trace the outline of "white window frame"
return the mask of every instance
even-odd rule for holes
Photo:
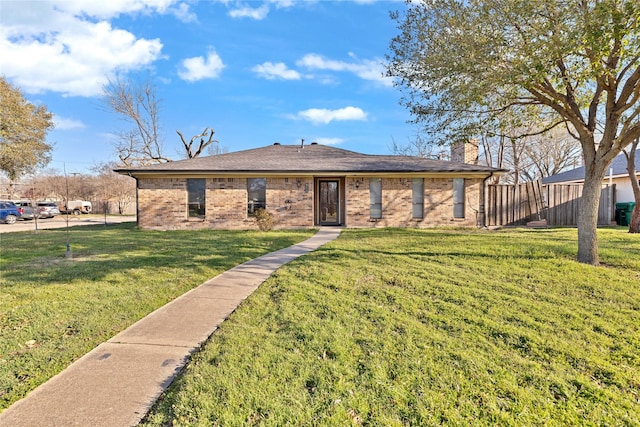
[[[370,219],[382,219],[382,178],[369,178],[370,204]]]
[[[424,219],[424,178],[413,178],[412,183],[412,218],[417,219]]]
[[[465,203],[465,178],[453,178],[453,187],[452,191],[453,195],[453,218],[458,219],[465,219],[465,212],[466,208]]]

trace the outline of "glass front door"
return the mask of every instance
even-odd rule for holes
[[[322,225],[339,225],[340,220],[339,191],[339,180],[319,180],[319,199],[318,203],[319,209],[319,223]]]

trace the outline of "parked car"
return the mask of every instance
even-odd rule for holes
[[[71,200],[65,205],[59,206],[59,210],[63,213],[68,214],[80,215],[81,214],[88,214],[92,212],[92,206],[91,202],[87,201],[79,200]]]
[[[37,203],[39,210],[39,214],[41,218],[52,218],[56,216],[62,214],[55,202],[46,202],[42,201]]]
[[[8,224],[14,224],[21,216],[18,208],[13,202],[9,201],[0,201],[0,221],[4,222]]]
[[[38,216],[38,209],[33,207],[32,202],[28,201],[17,201],[13,203],[17,206],[17,207],[21,214],[21,220],[31,220]]]

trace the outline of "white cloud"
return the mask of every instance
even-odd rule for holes
[[[55,124],[55,130],[69,130],[74,129],[85,128],[85,124],[79,120],[68,118],[62,117],[58,115],[54,115],[53,120]]]
[[[313,70],[334,71],[341,72],[349,72],[357,76],[362,79],[375,82],[387,86],[392,86],[394,81],[390,78],[384,76],[385,68],[382,61],[377,59],[373,60],[362,60],[358,61],[354,54],[350,53],[349,56],[354,58],[355,62],[347,62],[328,59],[318,54],[308,54],[296,62],[297,66],[307,68]]]
[[[340,138],[326,138],[320,137],[322,138],[317,138],[313,141],[320,143],[318,144],[327,145],[338,145],[344,142],[344,139]]]
[[[158,13],[162,14],[167,12],[174,4],[182,2],[174,0],[120,0],[98,1],[74,0],[54,0],[45,2],[33,1],[27,2],[32,4],[37,3],[47,3],[53,6],[54,9],[77,16],[84,15],[101,19],[109,19],[123,14],[140,13]]]
[[[206,59],[201,56],[186,59],[182,61],[182,68],[178,73],[179,77],[184,80],[192,82],[208,78],[217,78],[225,66],[220,57],[215,51],[210,51],[208,54]]]
[[[236,1],[232,2],[228,0],[221,0],[225,3],[228,4],[232,3],[233,5],[229,12],[229,16],[233,18],[248,18],[256,20],[262,20],[266,18],[270,11],[270,5],[274,5],[276,9],[281,9],[295,6],[296,2],[295,0],[271,0],[263,1],[259,7],[252,7],[246,4],[247,2],[241,1]],[[259,3],[255,0],[250,0],[248,3]],[[312,0],[305,0],[310,1]]]
[[[291,7],[295,5],[295,0],[270,0],[270,3],[275,4],[277,9],[278,8],[286,8]],[[311,0],[306,0],[309,1]]]
[[[257,20],[261,20],[265,18],[268,14],[270,10],[268,4],[264,4],[257,8],[253,8],[249,6],[243,5],[245,6],[238,7],[229,11],[229,15],[233,18],[249,18]]]
[[[165,14],[172,14],[178,19],[183,22],[193,22],[197,20],[196,16],[190,9],[190,5],[186,2],[179,0],[120,0],[98,1],[76,0],[54,1],[56,9],[78,16],[84,15],[101,19],[110,19],[125,14],[134,14],[136,13],[149,15],[154,13]]]
[[[333,121],[355,121],[353,120],[363,121],[367,119],[367,114],[362,109],[355,107],[349,106],[338,110],[318,109],[314,108],[305,110],[298,112],[296,118],[307,120],[315,124],[327,124]]]
[[[344,62],[340,61],[330,60],[325,58],[320,55],[316,54],[307,54],[301,59],[296,62],[297,66],[306,67],[312,69],[328,70],[335,71],[344,71],[348,69],[348,64]]]
[[[254,66],[251,71],[253,71],[266,79],[271,80],[275,79],[294,80],[298,80],[302,78],[299,72],[287,68],[286,64],[281,62],[279,63],[266,62],[259,65]]]
[[[182,22],[187,23],[197,22],[197,15],[190,10],[190,6],[185,3],[181,3],[174,7],[169,10],[174,16]]]
[[[183,3],[175,0],[112,0],[108,1],[58,0],[46,1],[3,2],[0,23],[0,57],[2,61],[2,72],[27,93],[37,93],[53,91],[69,96],[94,96],[100,94],[102,85],[106,83],[106,77],[119,73],[142,69],[161,58],[162,44],[159,39],[146,39],[137,37],[129,31],[113,27],[108,20],[124,14],[174,13],[185,19],[192,19]]]
[[[360,60],[352,53],[348,54],[354,61],[348,62],[329,59],[317,54],[312,53],[304,56],[295,63],[297,67],[305,68],[311,71],[327,71],[352,73],[361,79],[374,82],[377,84],[390,87],[393,86],[393,79],[384,77],[385,68],[381,60],[376,59],[372,60]],[[288,80],[298,80],[302,78],[315,78],[323,84],[337,84],[337,78],[329,73],[321,73],[314,75],[310,73],[303,74],[299,71],[290,69],[283,63],[266,62],[262,64],[254,66],[251,70],[264,78],[272,80],[278,78]]]

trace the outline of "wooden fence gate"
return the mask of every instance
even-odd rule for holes
[[[582,184],[552,184],[544,185],[539,181],[513,185],[488,185],[485,209],[487,226],[508,226],[525,225],[528,221],[546,220],[548,225],[561,226],[577,226],[577,219],[581,204]],[[598,225],[610,225],[613,219],[615,202],[615,184],[611,186],[607,184],[602,187],[598,216]]]

